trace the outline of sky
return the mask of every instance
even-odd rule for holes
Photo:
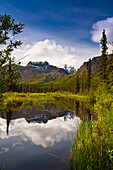
[[[108,42],[108,48],[109,46],[108,52],[110,53],[113,47],[109,44],[113,41],[113,11],[112,9],[113,5],[113,1],[109,0],[97,0],[93,1],[89,0],[34,0],[0,0],[0,15],[5,13],[10,14],[12,18],[14,18],[17,23],[20,22],[24,23],[25,25],[23,33],[19,34],[16,38],[23,41],[23,45],[19,48],[13,52],[16,60],[21,58],[28,54],[31,54],[22,60],[21,61],[21,65],[26,65],[30,61],[48,61],[49,63],[60,67],[66,64],[69,66],[73,66],[78,69],[83,63],[93,57],[100,55],[100,41],[102,34],[102,30],[105,28]]]

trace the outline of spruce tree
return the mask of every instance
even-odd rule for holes
[[[107,50],[108,48],[106,44],[107,44],[107,38],[105,32],[105,31],[103,28],[102,37],[100,41],[101,45],[102,52],[101,50],[101,54],[102,53],[100,57],[99,70],[99,74],[100,82],[106,82],[107,78],[106,70],[107,64]]]

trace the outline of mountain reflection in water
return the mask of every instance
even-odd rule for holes
[[[59,107],[54,104],[47,103],[49,104],[43,104],[36,106],[21,108],[15,111],[10,110],[6,113],[1,115],[0,122],[0,157],[4,159],[8,163],[3,166],[5,170],[9,169],[14,170],[20,169],[29,170],[33,169],[34,170],[41,169],[45,170],[52,169],[67,169],[70,167],[65,164],[59,159],[51,156],[49,153],[59,156],[63,159],[67,160],[69,155],[68,151],[70,146],[71,135],[76,133],[78,126],[80,122],[80,118],[75,115],[76,112],[74,112],[70,109],[62,108],[64,107]]]
[[[11,135],[7,136],[5,131],[4,130],[6,129],[5,124],[5,120],[0,118],[0,127],[1,125],[0,135],[1,139],[10,138],[16,136],[21,136],[21,138],[23,141],[27,141],[30,140],[33,144],[38,145],[40,145],[45,148],[53,146],[55,142],[58,142],[62,140],[60,139],[66,139],[67,135],[68,132],[72,132],[75,131],[75,126],[77,126],[80,120],[81,119],[77,118],[69,119],[71,118],[70,115],[67,115],[67,121],[63,121],[65,120],[65,115],[64,117],[60,117],[47,122],[46,124],[41,123],[39,124],[34,123],[28,124],[26,120],[24,118],[20,118],[15,120],[12,120],[11,123],[9,130],[10,130],[10,134]]]
[[[58,117],[63,117],[64,121],[66,121],[68,119],[73,119],[75,116],[74,112],[61,108],[59,109],[54,105],[52,105],[51,109],[49,108],[48,110],[47,105],[46,103],[46,109],[44,106],[43,108],[40,106],[35,107],[37,106],[35,106],[23,108],[18,109],[17,111],[13,111],[9,110],[7,113],[2,115],[2,118],[6,119],[7,125],[6,132],[7,130],[7,136],[9,132],[9,126],[11,122],[11,127],[12,125],[11,121],[14,120],[18,119],[23,118],[29,123],[46,123],[50,120],[55,119]]]

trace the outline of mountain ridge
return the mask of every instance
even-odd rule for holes
[[[94,73],[98,73],[99,72],[99,68],[100,56],[95,56],[97,57],[93,57],[91,60],[91,72]],[[83,72],[88,70],[88,67],[89,61],[85,62],[80,66],[81,67],[77,70],[80,71],[82,74]]]
[[[69,71],[62,68],[59,68],[55,66],[49,64],[47,61],[43,62],[39,61],[41,62],[31,62],[31,61],[26,65],[28,66],[18,66],[17,70],[18,69],[20,73],[20,80],[22,81],[26,81],[28,79],[30,80],[37,79],[38,82],[38,79],[40,83],[40,81],[44,82],[47,82],[55,80],[60,77],[63,77],[70,74],[71,73],[67,72]]]
[[[57,66],[50,65],[47,61],[43,62],[31,62],[31,61],[26,65],[28,66],[18,66],[18,69],[20,73],[21,77],[20,81],[23,83],[34,84],[38,83],[38,84],[42,83],[53,82],[56,80],[64,78],[62,77],[71,76],[72,78],[73,74],[76,74],[75,69],[72,68],[74,67],[71,67],[73,72],[71,73],[68,71],[67,66],[65,69],[56,67]],[[93,57],[91,60],[91,72],[95,74],[96,73],[98,73],[99,69],[100,56],[96,56],[98,57]],[[88,65],[89,61],[87,61],[82,64],[78,70],[81,74],[85,71],[89,70],[88,69]],[[70,77],[66,78],[69,79],[69,78]]]

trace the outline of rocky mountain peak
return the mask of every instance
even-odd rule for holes
[[[91,72],[94,73],[98,73],[99,69],[100,56],[96,56],[98,57],[93,57],[91,61]],[[82,74],[83,72],[88,70],[88,65],[89,61],[85,62],[83,64],[79,69],[79,70]]]

